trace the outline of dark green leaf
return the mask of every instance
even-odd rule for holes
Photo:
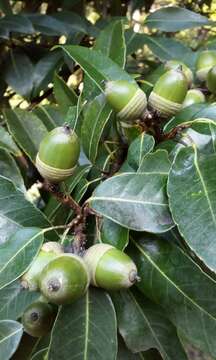
[[[146,18],[145,23],[149,28],[156,28],[162,31],[171,32],[179,31],[179,30],[191,28],[198,27],[205,25],[210,25],[211,23],[207,18],[201,15],[191,11],[184,8],[176,7],[165,7],[158,10],[151,14]]]
[[[0,0],[0,9],[3,10],[1,11],[5,13],[5,15],[11,15],[12,13],[12,11],[9,0]]]
[[[165,150],[157,150],[156,152],[147,154],[147,155],[143,157],[139,167],[138,172],[153,173],[162,173],[166,175],[167,174],[168,175],[171,165],[171,164],[168,157],[168,152]]]
[[[63,114],[67,114],[68,108],[71,106],[76,105],[78,97],[77,96],[75,92],[70,88],[67,85],[62,78],[55,74],[54,81],[54,92],[56,100]]]
[[[59,359],[66,360],[72,360],[76,358],[76,360],[115,360],[116,358],[117,348],[116,319],[113,305],[109,296],[101,290],[91,288],[83,297],[73,304],[60,308],[51,336],[51,342],[48,354],[48,358],[55,360]]]
[[[147,134],[143,132],[143,133],[132,142],[128,150],[127,160],[130,166],[136,170],[139,168],[142,162],[143,157],[147,154],[153,150],[155,143],[153,136]]]
[[[50,105],[46,105],[42,106],[43,105],[38,105],[33,111],[34,115],[35,113],[39,119],[40,119],[47,129],[49,131],[58,126],[62,126],[64,124],[65,120],[64,118],[58,109],[58,107],[55,107]]]
[[[16,156],[20,156],[21,154],[21,152],[14,141],[13,140],[10,134],[6,131],[4,127],[0,126],[0,148],[4,149],[13,154]]]
[[[90,205],[99,213],[119,224],[127,228],[139,231],[146,231],[156,233],[164,232],[173,227],[172,219],[169,211],[166,193],[166,185],[167,175],[156,173],[122,173],[124,174],[117,175],[105,181],[97,187],[93,195],[90,199]]]
[[[11,180],[15,185],[18,188],[24,192],[25,192],[25,187],[23,179],[19,169],[13,157],[6,151],[2,149],[0,149],[0,174],[5,177]]]
[[[102,223],[102,225],[100,231],[100,239],[102,243],[107,243],[123,251],[128,244],[129,240],[129,233],[128,229],[125,228],[107,218],[103,218]]]
[[[0,29],[3,28],[7,30],[9,34],[10,33],[16,33],[29,34],[33,34],[35,31],[33,27],[31,22],[26,16],[18,14],[14,15],[7,15],[4,17],[0,19]]]
[[[23,326],[19,323],[15,321],[11,320],[4,320],[0,321],[0,360],[9,360],[17,348],[21,339],[21,337],[23,333]]]

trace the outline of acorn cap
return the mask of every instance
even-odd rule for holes
[[[107,290],[118,290],[124,288],[128,288],[134,284],[137,280],[137,269],[135,264],[128,255],[112,246],[108,244],[96,244],[89,248],[84,255],[84,260],[87,265],[90,274],[91,284],[95,286],[103,288]]]
[[[44,243],[38,255],[35,259],[31,264],[29,269],[28,270],[21,278],[21,283],[22,287],[27,289],[30,291],[37,291],[39,288],[38,283],[41,272],[46,265],[52,260],[64,252],[63,248],[59,243],[55,242],[46,242],[48,243]]]
[[[74,167],[67,169],[64,170],[59,168],[55,168],[47,165],[42,161],[40,159],[39,154],[38,152],[36,159],[36,166],[38,171],[41,175],[44,178],[53,183],[57,183],[63,181],[73,174],[77,166],[76,164]]]
[[[22,323],[24,327],[25,332],[34,337],[41,337],[47,334],[51,329],[55,318],[55,314],[54,310],[51,305],[47,303],[39,301],[36,301],[27,307],[24,312],[22,318]]]
[[[206,51],[202,51],[199,55],[196,62],[196,75],[200,81],[204,81],[206,78],[209,70],[215,65],[216,65],[216,51],[212,50],[204,50]]]
[[[117,81],[110,81],[106,83],[105,91],[105,95],[108,102],[112,108],[116,111],[118,116],[120,120],[128,121],[129,122],[133,120],[138,119],[143,113],[147,105],[147,101],[145,93],[134,83],[129,82],[124,80],[119,80]]]
[[[152,108],[160,113],[161,117],[168,117],[173,115],[179,111],[182,107],[183,102],[187,92],[188,86],[187,80],[183,73],[179,70],[169,70],[158,79],[149,97],[149,104]]]
[[[165,67],[167,70],[174,69],[178,69],[180,65],[182,67],[182,71],[187,79],[188,81],[189,87],[192,84],[193,80],[193,73],[190,68],[181,61],[177,60],[170,60],[165,63]]]
[[[216,66],[213,66],[209,71],[207,75],[207,79],[206,84],[209,91],[214,94],[216,93]]]
[[[85,264],[83,260],[79,256],[71,254],[63,254],[50,261],[46,267],[42,271],[39,282],[40,291],[50,302],[59,305],[64,304],[68,304],[74,301],[83,295],[86,291],[89,285],[89,275]]]
[[[205,102],[205,97],[203,93],[198,89],[190,89],[188,91],[182,106],[183,108],[191,105],[197,103],[201,103]]]

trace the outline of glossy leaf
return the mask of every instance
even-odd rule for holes
[[[21,339],[21,337],[23,333],[23,326],[19,323],[15,321],[11,320],[4,320],[0,321],[0,360],[9,360],[17,348]]]
[[[10,237],[6,242],[0,245],[0,290],[21,276],[26,270],[30,264],[37,255],[43,242],[44,238],[43,234],[41,229],[35,228],[26,228],[17,230],[15,234]]]
[[[55,97],[57,101],[63,114],[66,114],[70,106],[76,105],[78,97],[77,96],[73,89],[69,88],[67,84],[65,83],[63,79],[56,74],[55,73],[54,82],[54,91]]]
[[[19,148],[18,148],[16,144],[13,140],[11,136],[8,132],[4,127],[0,126],[0,148],[4,149],[8,151],[16,156],[21,156],[21,152]]]
[[[208,353],[214,358],[216,353],[215,333],[216,325],[216,311],[215,302],[216,290],[215,281],[205,274],[197,264],[177,246],[164,240],[158,240],[156,237],[149,234],[142,234],[144,235],[134,237],[133,246],[129,253],[133,258],[136,263],[141,280],[138,284],[139,289],[155,302],[164,308],[164,312],[174,324],[188,339],[192,343],[200,349]]]
[[[51,225],[45,215],[31,203],[25,199],[25,197],[23,193],[15,187],[15,185],[8,179],[4,177],[0,176],[0,220],[1,224],[0,231],[0,243],[6,241],[9,237],[12,234],[22,227],[39,227],[41,228],[50,227]],[[56,234],[53,230],[49,234],[52,240],[56,239]]]
[[[30,158],[34,162],[38,151],[39,145],[44,136],[47,134],[47,130],[43,123],[36,115],[25,110],[17,109],[12,110],[8,109],[9,110],[5,110],[5,116],[9,130],[12,135],[16,141],[23,150]]]
[[[153,136],[149,135],[144,132],[132,142],[128,150],[127,160],[130,166],[136,170],[140,167],[143,157],[147,154],[153,150],[155,143]]]
[[[102,243],[106,243],[111,245],[123,251],[128,244],[129,240],[129,233],[128,229],[125,228],[107,218],[103,218],[102,223],[102,225],[100,231],[100,240]]]
[[[138,171],[138,172],[153,173],[163,174],[168,175],[171,165],[171,164],[168,157],[168,152],[165,150],[157,150],[156,152],[150,153],[143,157],[139,166]]]
[[[147,173],[122,173],[124,174],[117,175],[105,181],[97,187],[93,195],[89,201],[91,206],[99,213],[119,224],[127,228],[139,231],[146,231],[156,233],[164,232],[172,228],[173,224],[169,210],[166,192],[166,182],[167,176],[163,174]]]
[[[91,161],[93,163],[95,162],[97,155],[99,143],[102,137],[103,131],[109,120],[111,115],[112,110],[108,104],[107,104],[104,96],[100,95],[93,100],[89,105],[85,112],[82,127],[81,133],[82,141],[83,148],[86,155]]]
[[[127,291],[123,291],[118,293],[113,293],[112,298],[114,302],[116,310],[119,330],[128,348],[135,353],[148,350],[155,347],[161,354],[164,360],[179,360],[186,360],[187,358],[179,340],[175,328],[171,322],[164,316],[163,311],[159,306],[151,302],[137,291],[135,292]]]
[[[176,7],[165,7],[156,11],[151,14],[146,18],[145,23],[149,28],[156,28],[162,31],[171,32],[179,31],[179,30],[197,27],[200,27],[204,25],[210,25],[211,23],[207,18],[201,15],[184,8]]]
[[[63,360],[73,359],[80,360],[86,359],[91,360],[116,360],[117,346],[116,321],[114,308],[109,296],[101,290],[91,288],[83,297],[73,304],[60,308],[57,318],[55,322],[51,337],[51,342],[48,354],[48,358],[55,360],[60,358]]]
[[[5,177],[11,180],[15,185],[18,188],[22,191],[24,192],[25,191],[25,187],[24,183],[20,170],[15,161],[13,157],[6,151],[2,149],[0,149],[0,174]]]
[[[214,184],[216,173],[216,153],[206,155],[201,153],[194,146],[187,148],[181,149],[178,153],[172,166],[169,177],[168,186],[169,201],[174,220],[177,225],[180,232],[191,248],[212,270],[216,271],[216,264],[215,257],[211,255],[216,251],[215,239],[216,223],[216,202],[214,188]]]
[[[15,320],[21,317],[25,308],[37,299],[40,295],[39,293],[33,292],[23,289],[19,280],[18,280],[14,282],[13,282],[7,286],[0,290],[0,320],[8,319]]]

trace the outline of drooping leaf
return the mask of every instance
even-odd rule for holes
[[[16,233],[9,238],[6,242],[0,245],[0,290],[14,281],[22,275],[26,270],[30,264],[37,255],[43,242],[44,238],[43,234],[40,228],[24,228],[16,231]]]
[[[94,163],[96,159],[98,150],[99,143],[104,129],[110,118],[112,111],[110,107],[106,102],[105,97],[101,94],[94,99],[89,105],[85,112],[83,121],[82,125],[81,134],[83,148],[86,155],[91,162]]]
[[[216,353],[215,333],[216,325],[216,311],[215,302],[216,290],[215,281],[205,274],[197,264],[177,246],[163,239],[159,241],[155,236],[148,234],[144,234],[134,237],[133,246],[129,252],[136,263],[141,280],[137,285],[140,290],[155,302],[162,306],[165,313],[174,324],[188,339],[192,343],[200,349],[208,353],[214,358]]]
[[[31,227],[33,226],[43,228],[50,227],[51,225],[45,215],[31,203],[25,199],[25,197],[23,193],[15,187],[15,185],[8,179],[0,175],[0,219],[1,223],[0,232],[0,243],[6,241],[10,235],[17,231],[20,227]],[[56,239],[56,234],[53,230],[49,234],[52,240]]]
[[[21,151],[20,150],[17,146],[15,142],[13,140],[10,134],[6,131],[4,127],[0,126],[0,148],[4,149],[8,151],[16,156],[20,156],[21,155]]]
[[[47,130],[43,123],[36,115],[25,110],[17,109],[13,110],[9,109],[4,112],[8,127],[10,132],[16,141],[23,150],[30,158],[34,162],[38,151],[39,145],[44,136],[47,134]]]
[[[16,320],[22,316],[23,312],[26,308],[29,305],[37,299],[39,298],[40,294],[35,292],[30,291],[23,289],[19,280],[18,280],[14,282],[13,282],[7,286],[0,290],[0,320],[8,319],[15,320]]]
[[[107,218],[103,218],[102,223],[102,225],[100,231],[100,240],[102,243],[106,243],[111,245],[123,251],[128,244],[129,240],[129,233],[128,229],[125,228]]]
[[[212,270],[216,271],[216,264],[215,257],[211,255],[216,251],[215,246],[216,216],[216,202],[214,188],[214,184],[216,173],[216,153],[206,155],[199,152],[195,146],[191,147],[185,148],[179,151],[173,163],[169,177],[168,186],[169,201],[174,220],[177,225],[180,232],[190,247]]]
[[[153,150],[155,143],[153,136],[149,135],[144,132],[132,142],[128,150],[127,160],[130,166],[131,166],[136,170],[140,167],[143,157],[147,154]]]
[[[112,295],[117,315],[118,324],[119,330],[127,346],[133,353],[137,353],[148,350],[155,347],[161,354],[164,360],[184,360],[188,359],[187,358],[179,340],[175,328],[171,322],[164,316],[163,311],[159,306],[151,302],[137,291],[132,292],[130,291],[122,291]]]
[[[117,353],[117,336],[115,311],[113,305],[109,296],[101,290],[92,288],[87,291],[86,295],[73,304],[60,308],[51,336],[51,341],[48,354],[48,358],[55,360],[60,358],[63,360],[73,359],[80,360],[86,359],[91,360],[115,360]]]
[[[98,186],[89,201],[91,207],[92,207],[99,213],[119,224],[127,228],[139,231],[146,231],[155,233],[159,233],[167,231],[173,227],[173,222],[169,211],[166,193],[166,185],[167,175],[156,173],[124,173],[108,179]]]
[[[201,15],[184,8],[176,7],[172,7],[164,7],[156,11],[151,14],[146,18],[145,23],[149,28],[156,28],[162,31],[171,32],[179,31],[179,30],[197,27],[200,27],[204,25],[210,25],[211,23],[207,18]]]
[[[61,77],[56,74],[55,73],[54,80],[54,91],[55,97],[57,101],[63,114],[66,114],[70,106],[76,105],[78,97],[77,96],[75,92],[70,88],[67,85]]]
[[[23,179],[20,171],[13,157],[6,151],[2,149],[0,149],[0,174],[5,177],[11,180],[15,185],[18,188],[22,191],[25,191],[25,187]]]
[[[23,326],[19,323],[15,321],[11,320],[3,320],[1,321],[0,322],[0,360],[9,360],[16,350],[18,346],[21,339],[21,337],[23,333]]]

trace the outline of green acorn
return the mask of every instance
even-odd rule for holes
[[[116,113],[118,117],[121,121],[130,122],[137,119],[142,116],[145,110],[147,105],[147,101],[145,93],[134,83],[129,82],[124,80],[119,80],[115,81],[107,81],[105,88],[105,94],[107,101]]]
[[[96,244],[89,248],[84,255],[84,260],[86,264],[90,274],[90,280],[92,285],[103,288],[107,290],[119,290],[124,288],[128,288],[136,282],[138,278],[136,265],[128,255],[112,246],[107,244]]]
[[[28,271],[22,276],[21,281],[22,286],[27,289],[31,291],[37,291],[39,288],[39,284],[38,284],[41,272],[43,269],[48,263],[59,255],[63,253],[63,248],[59,243],[55,242],[48,242],[44,244],[43,245],[38,255],[31,265]]]
[[[69,304],[82,296],[86,291],[89,285],[89,276],[84,261],[78,256],[70,254],[65,254],[59,256],[53,260],[49,262],[45,268],[42,271],[40,276],[39,285],[41,293],[47,298],[49,302],[59,305],[65,304]]]
[[[182,104],[185,98],[187,92],[188,86],[187,80],[186,78],[180,69],[174,69],[168,71],[159,78],[156,83],[149,97],[149,105],[160,114],[161,117],[169,117],[174,115],[182,108]]]
[[[22,322],[25,332],[34,337],[41,337],[45,335],[51,330],[55,317],[55,312],[52,306],[49,304],[45,302],[37,301],[28,306],[24,312],[22,318]]]
[[[183,108],[197,103],[204,103],[205,101],[205,97],[203,93],[198,89],[190,89],[188,91],[182,106]]]
[[[56,183],[64,180],[68,177],[72,175],[76,167],[80,152],[80,147],[79,140],[77,136],[73,130],[71,130],[69,126],[61,126],[63,127],[58,127],[49,132],[42,141],[39,148],[39,151],[36,158],[36,166],[40,174],[46,179],[51,182]]]
[[[208,73],[211,68],[216,65],[216,51],[212,50],[204,50],[206,51],[202,51],[199,55],[196,62],[196,75],[199,80],[202,81],[206,80],[207,76]]]
[[[207,87],[210,92],[214,94],[216,93],[216,66],[213,66],[209,71],[207,75],[207,82],[206,80]]]
[[[170,60],[165,63],[165,69],[169,70],[173,69],[177,69],[181,66],[182,67],[182,71],[187,79],[190,87],[193,81],[193,73],[189,67],[182,62],[178,60]]]

